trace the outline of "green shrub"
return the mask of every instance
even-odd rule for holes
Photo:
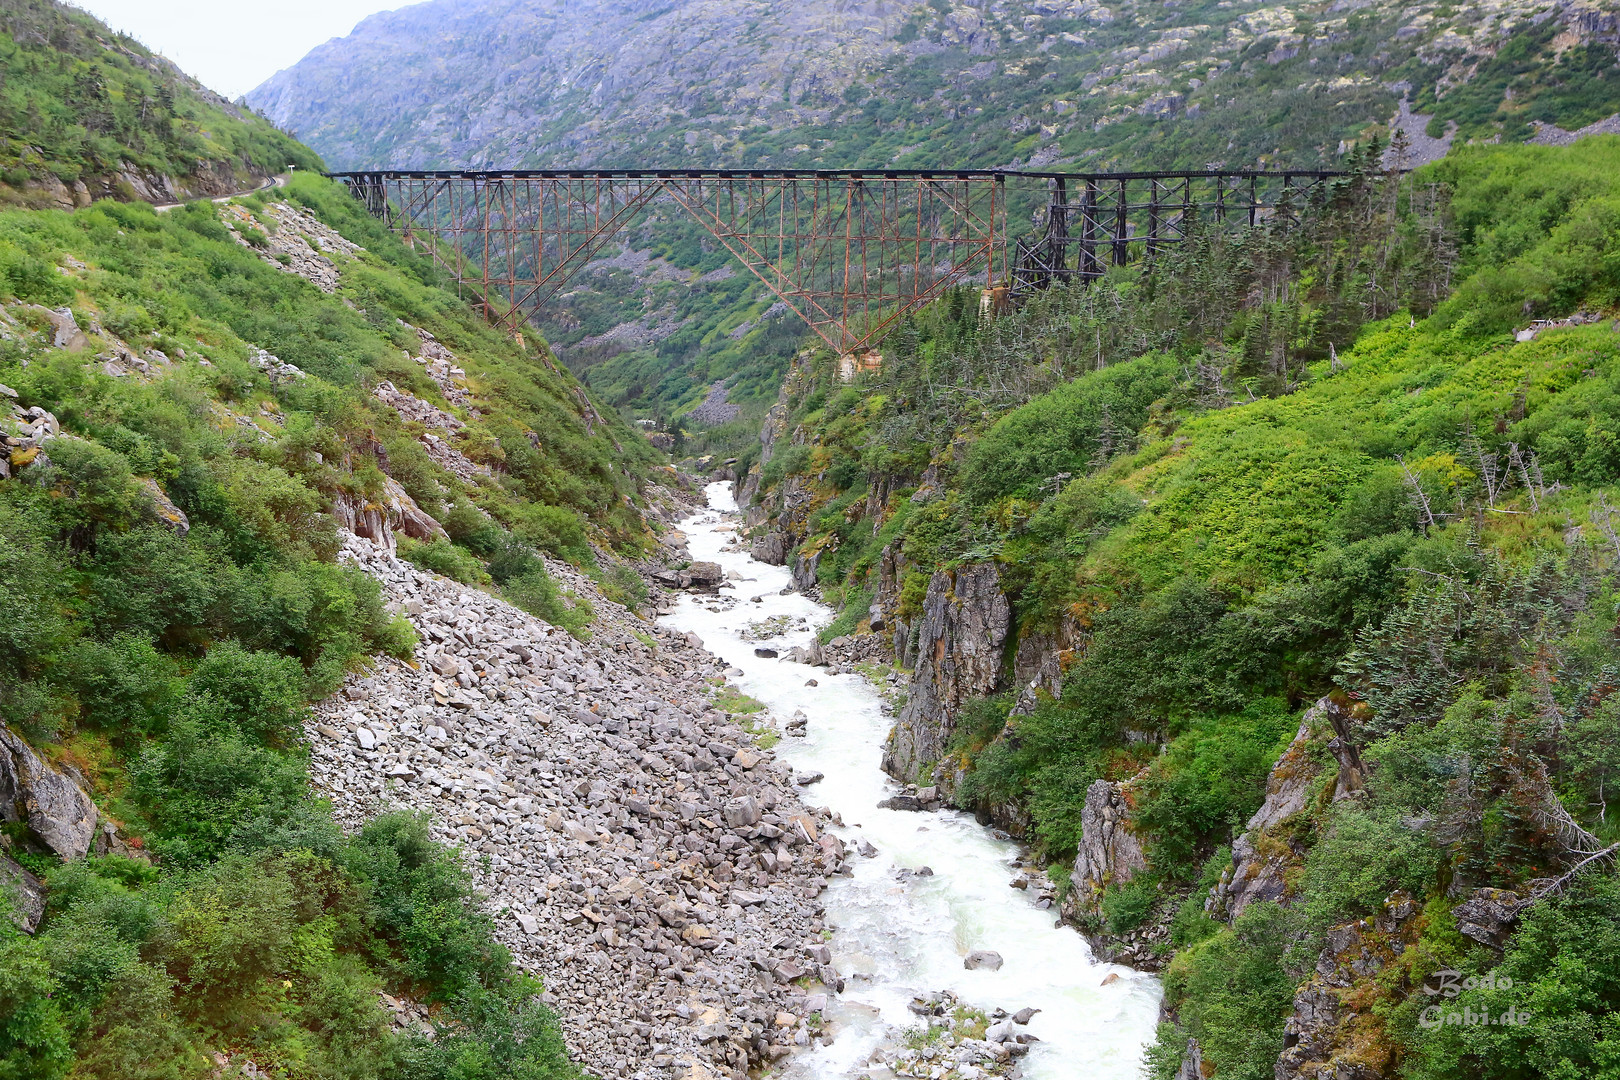
[[[533,615],[583,640],[588,637],[587,628],[594,619],[595,611],[585,598],[576,596],[571,592],[565,595],[543,566],[540,570],[530,572],[507,582],[502,589],[504,595],[513,603]]]
[[[503,586],[509,582],[532,574],[545,572],[545,563],[529,545],[512,536],[506,536],[493,550],[487,566],[487,571],[496,584]]]
[[[1123,935],[1140,927],[1151,912],[1157,899],[1156,878],[1145,874],[1133,878],[1124,884],[1110,887],[1104,894],[1101,901],[1101,909],[1110,932],[1116,935]]]
[[[1322,930],[1334,924],[1378,912],[1386,898],[1397,889],[1404,889],[1420,899],[1435,885],[1442,860],[1435,838],[1419,825],[1404,820],[1400,808],[1392,807],[1365,810],[1347,802],[1334,806],[1320,827],[1320,835],[1307,857],[1301,885],[1306,916],[1314,930]]]
[[[160,526],[148,526],[101,538],[89,567],[95,575],[89,580],[93,600],[90,613],[99,635],[127,634],[160,640],[171,647],[193,646],[206,639],[223,591],[229,587],[234,576],[226,558],[205,537],[183,538]]]
[[[622,605],[634,612],[639,612],[648,601],[650,594],[646,581],[630,566],[620,563],[611,567],[604,573],[599,585],[604,597]]]
[[[539,983],[521,976],[505,986],[468,993],[457,1001],[453,1022],[439,1027],[434,1038],[416,1037],[405,1054],[400,1075],[407,1080],[582,1080],[584,1074],[569,1061],[556,1016],[538,1000]]]
[[[465,584],[476,585],[486,576],[483,564],[472,554],[446,540],[436,540],[426,543],[412,541],[402,538],[399,545],[399,555],[425,569]]]
[[[451,507],[441,520],[446,531],[454,542],[477,554],[487,556],[495,550],[505,535],[502,529],[484,513],[468,503],[462,502]]]
[[[259,742],[285,744],[297,741],[302,735],[302,723],[308,711],[304,702],[304,674],[297,660],[269,653],[248,651],[232,641],[214,647],[195,668],[187,684],[184,707],[191,714],[240,731]]]
[[[1153,838],[1151,850],[1154,866],[1163,872],[1186,871],[1213,843],[1225,842],[1242,829],[1264,799],[1267,776],[1297,725],[1283,701],[1266,698],[1234,716],[1194,719],[1189,730],[1177,736],[1154,762],[1146,778],[1138,786],[1134,826]]]
[[[868,619],[875,594],[870,588],[862,587],[847,591],[839,613],[830,624],[819,632],[818,637],[824,643],[841,636],[856,633],[860,623]]]
[[[400,974],[430,987],[433,1001],[452,1001],[481,987],[500,985],[510,957],[492,937],[492,924],[471,891],[470,879],[454,853],[431,839],[426,818],[400,812],[379,816],[366,824],[340,855],[345,869],[357,880],[378,924],[401,951]]]
[[[775,447],[771,458],[761,470],[761,490],[768,490],[774,488],[785,478],[803,473],[810,463],[811,448],[801,443]]]
[[[0,917],[0,1077],[33,1080],[49,1080],[64,1076],[74,1060],[60,1002],[55,999],[58,984],[51,971],[40,944],[23,935],[7,917]]]
[[[217,858],[240,836],[254,830],[264,830],[269,822],[290,822],[301,818],[308,797],[306,763],[302,757],[265,748],[228,721],[215,698],[199,700],[173,718],[166,736],[143,752],[132,768],[133,795],[153,826],[153,849],[178,865],[195,865]]]
[[[1219,933],[1223,928],[1221,923],[1210,916],[1205,907],[1211,891],[1218,883],[1224,871],[1232,865],[1232,856],[1230,847],[1221,846],[1208,858],[1191,892],[1178,908],[1170,924],[1170,943],[1176,949],[1185,949]]]
[[[1148,356],[1084,375],[1006,415],[971,446],[960,480],[970,499],[981,504],[1008,494],[1033,495],[1042,481],[1064,471],[1077,476],[1090,471],[1091,462],[1105,438],[1129,438],[1143,426],[1149,406],[1172,389],[1179,365],[1169,356]]]
[[[148,639],[136,634],[123,633],[104,644],[88,640],[80,640],[65,660],[79,700],[81,722],[95,728],[126,735],[162,733],[180,696],[183,684],[178,663],[170,656],[155,649]]]
[[[212,1054],[204,1050],[201,1034],[191,1029],[174,1008],[175,981],[162,966],[143,962],[133,966],[108,985],[103,1001],[92,1016],[86,1036],[78,1043],[74,1074],[92,1080],[205,1080],[218,1068]]]
[[[24,253],[8,245],[0,245],[0,280],[9,294],[25,302],[54,307],[71,303],[74,297],[72,285],[58,272],[54,264],[42,258]]]
[[[1220,1075],[1241,1080],[1272,1080],[1278,1056],[1284,1045],[1283,1024],[1292,1011],[1295,983],[1283,961],[1296,936],[1297,921],[1291,913],[1268,902],[1250,904],[1230,929],[1179,953],[1164,976],[1167,1002],[1178,1011],[1186,1032],[1199,1041],[1204,1057]],[[1183,1044],[1165,1049],[1163,1056],[1182,1053]]]
[[[122,531],[133,526],[150,512],[151,502],[135,481],[127,459],[122,455],[92,442],[77,439],[55,438],[46,440],[44,449],[66,483],[71,497],[64,505],[62,516],[72,531],[76,547],[91,547],[101,530]]]

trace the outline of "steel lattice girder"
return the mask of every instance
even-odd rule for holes
[[[612,238],[655,202],[673,204],[692,217],[837,352],[854,353],[871,348],[894,324],[953,286],[975,279],[1022,294],[1060,280],[1085,280],[1184,240],[1196,216],[1236,225],[1297,222],[1309,188],[1340,174],[1326,171],[1071,174],[993,171],[574,171],[532,172],[374,172],[337,174],[376,216],[414,245],[420,244],[474,296],[490,321],[513,329],[554,300]],[[1044,228],[1008,260],[1006,184],[1010,179],[1051,188]]]

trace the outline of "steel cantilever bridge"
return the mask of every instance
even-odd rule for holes
[[[1233,229],[1297,224],[1313,190],[1343,173],[1328,171],[1215,171],[1080,173],[1019,171],[865,170],[827,171],[755,170],[384,171],[334,173],[371,213],[413,246],[427,251],[474,296],[489,320],[512,330],[544,308],[587,268],[604,246],[655,203],[677,207],[696,221],[839,354],[869,351],[895,323],[954,286],[981,281],[992,301],[1017,300],[1054,282],[1096,279],[1113,266],[1147,259],[1187,239],[1195,221]],[[1027,237],[1008,238],[1010,194],[1025,208],[1045,203]]]

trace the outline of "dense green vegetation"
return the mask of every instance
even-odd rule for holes
[[[1067,651],[1061,694],[1008,721],[1006,697],[971,706],[959,717],[945,772],[965,767],[959,801],[1022,805],[1047,856],[1065,866],[1079,839],[1081,802],[1093,779],[1129,780],[1133,827],[1147,845],[1149,873],[1102,896],[1093,929],[1121,933],[1163,913],[1176,954],[1165,984],[1179,1023],[1166,1028],[1154,1066],[1172,1074],[1189,1033],[1221,1076],[1272,1077],[1295,987],[1314,969],[1330,928],[1378,913],[1398,889],[1416,898],[1413,947],[1345,999],[1356,1018],[1335,1051],[1386,1076],[1604,1076],[1620,1003],[1611,984],[1613,870],[1601,860],[1532,908],[1504,958],[1458,934],[1450,909],[1477,887],[1521,889],[1576,865],[1560,815],[1589,832],[1580,846],[1620,841],[1607,807],[1620,752],[1612,695],[1620,654],[1612,629],[1620,567],[1613,494],[1620,481],[1620,339],[1610,318],[1585,317],[1516,338],[1532,320],[1614,312],[1620,297],[1613,256],[1620,140],[1593,138],[1568,149],[1467,148],[1405,180],[1365,173],[1344,183],[1293,236],[1203,237],[1153,271],[1120,272],[1086,291],[1051,291],[1016,314],[981,323],[968,299],[947,299],[907,327],[871,385],[839,389],[826,367],[801,370],[791,421],[806,439],[762,470],[766,491],[796,475],[815,496],[800,512],[801,552],[819,551],[822,588],[861,619],[886,560],[897,568],[891,611],[913,622],[933,570],[991,560],[1012,603],[1018,638],[1038,633]],[[1305,707],[1331,691],[1352,705],[1351,736],[1371,770],[1364,793],[1334,804],[1335,766],[1319,738],[1307,811],[1259,841],[1285,861],[1285,904],[1254,904],[1230,925],[1203,908]],[[1424,1027],[1424,979],[1445,968],[1510,972],[1523,993],[1477,992],[1474,1006],[1540,1008],[1535,1023],[1509,1031]],[[874,489],[887,501],[879,519],[867,516]],[[927,470],[937,486],[910,500]]]
[[[0,12],[0,202],[38,204],[53,201],[42,180],[71,187],[82,180],[94,196],[106,193],[133,200],[138,192],[121,174],[131,173],[142,183],[164,175],[198,191],[226,193],[255,186],[261,178],[284,171],[288,165],[319,172],[320,157],[265,121],[244,112],[196,83],[128,36],[113,33],[86,14],[48,0],[4,0]]]
[[[246,1067],[283,1077],[556,1078],[577,1076],[537,985],[512,967],[459,855],[431,840],[424,820],[387,816],[346,837],[310,788],[303,732],[308,703],[333,691],[357,666],[409,657],[417,642],[409,623],[385,609],[377,581],[338,563],[338,507],[365,508],[399,490],[449,536],[403,552],[436,570],[495,590],[575,633],[588,634],[590,606],[561,592],[538,553],[545,551],[598,572],[594,551],[643,543],[637,487],[655,452],[613,414],[598,418],[534,334],[518,342],[483,325],[427,262],[393,240],[334,184],[302,175],[276,197],[336,228],[364,251],[332,257],[339,283],[330,294],[291,270],[292,258],[274,246],[299,226],[263,197],[156,214],[148,205],[103,201],[81,211],[0,211],[0,381],[23,407],[49,410],[62,432],[8,453],[0,510],[0,722],[82,774],[121,840],[111,853],[64,864],[20,824],[0,836],[6,855],[47,882],[48,908],[32,937],[0,922],[0,1076],[206,1078]],[[424,432],[370,394],[383,379],[458,417],[454,450],[486,471],[466,481],[428,456]],[[415,327],[429,329],[466,373],[457,405],[412,357],[425,349]],[[390,1030],[382,990],[431,1004],[437,1033]],[[264,348],[305,373],[295,378],[249,362]],[[258,128],[239,125],[218,134],[244,154]],[[68,310],[85,334],[56,348],[60,314]],[[0,427],[15,434],[9,397],[0,399]],[[603,568],[629,602],[645,597]]]
[[[19,831],[5,839],[13,856],[51,886],[45,926],[31,939],[8,929],[0,949],[0,1023],[9,1031],[0,1071],[17,1076],[209,1076],[222,1050],[286,1076],[556,1077],[573,1075],[551,1016],[531,1000],[537,988],[513,973],[458,861],[413,820],[381,819],[346,839],[309,789],[301,730],[307,701],[327,694],[374,653],[409,657],[415,633],[383,608],[377,582],[335,563],[334,499],[372,494],[390,474],[445,523],[457,542],[429,545],[554,621],[583,633],[590,609],[562,598],[533,548],[590,561],[587,540],[634,542],[642,527],[625,499],[635,480],[611,440],[645,446],[621,426],[588,435],[561,375],[486,329],[424,268],[324,182],[305,177],[288,192],[369,248],[344,266],[344,286],[331,297],[233,241],[207,203],[160,216],[144,206],[104,203],[77,213],[14,211],[0,216],[0,248],[13,327],[0,361],[0,381],[62,420],[64,434],[12,459],[17,476],[0,484],[0,721],[82,769],[100,804],[142,854],[61,865]],[[434,328],[476,380],[481,415],[464,443],[501,470],[479,485],[466,484],[428,460],[409,426],[365,392],[384,375],[429,397],[438,390],[399,350],[416,345],[398,319]],[[107,375],[86,350],[54,350],[25,302],[71,304],[83,326],[104,326],[138,355],[163,347],[175,362],[145,378]],[[375,995],[382,988],[442,1004],[443,1038],[391,1035]],[[244,361],[252,341],[314,374],[274,384]],[[156,512],[148,482],[164,487],[191,523],[183,535]],[[71,259],[87,268],[70,278],[56,269]]]

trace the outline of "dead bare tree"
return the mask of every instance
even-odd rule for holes
[[[1403,472],[1403,480],[1408,490],[1409,500],[1418,515],[1419,523],[1426,533],[1438,523],[1427,494],[1424,490],[1419,478],[1399,454],[1395,457]]]
[[[1539,500],[1559,490],[1562,486],[1556,483],[1549,488],[1543,478],[1536,455],[1532,452],[1522,452],[1516,443],[1509,443],[1508,465],[1510,469],[1516,469],[1519,478],[1531,498],[1532,512],[1539,512]]]

